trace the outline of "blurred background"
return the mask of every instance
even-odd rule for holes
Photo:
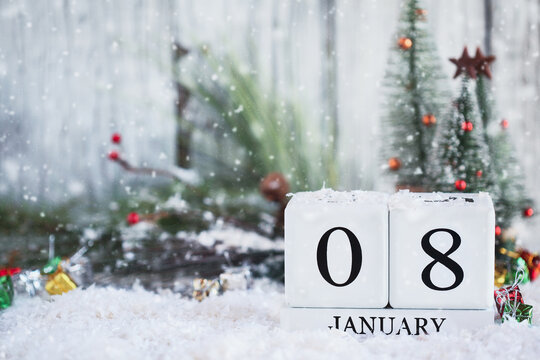
[[[54,236],[56,254],[69,257],[82,246],[87,247],[99,282],[124,281],[147,274],[146,282],[178,286],[178,272],[217,274],[223,265],[239,265],[247,258],[263,265],[269,274],[283,248],[278,229],[282,200],[259,190],[260,181],[271,172],[280,172],[287,180],[290,191],[321,189],[324,184],[335,188],[393,191],[392,181],[382,176],[386,163],[378,150],[386,144],[381,119],[384,110],[382,85],[390,49],[394,46],[401,1],[393,0],[194,1],[190,0],[134,1],[52,1],[4,0],[0,2],[0,261],[25,267],[41,265],[49,256],[50,235]],[[524,184],[529,196],[538,203],[540,192],[535,188],[540,178],[540,125],[536,119],[540,92],[540,3],[532,0],[430,1],[422,2],[450,91],[456,92],[460,82],[451,78],[456,68],[446,59],[460,56],[464,45],[495,55],[492,85],[500,116],[510,122],[509,132],[524,174]],[[536,251],[540,248],[536,238],[540,225],[535,217],[524,224],[518,219],[519,241]],[[114,132],[122,139],[110,141]],[[228,250],[215,250],[220,243]]]

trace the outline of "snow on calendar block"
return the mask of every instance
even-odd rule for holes
[[[304,192],[295,194],[287,205],[285,212],[285,286],[287,305],[295,307],[354,307],[375,308],[387,306],[388,300],[388,226],[387,194],[360,191],[342,192],[324,189],[316,192]]]
[[[390,221],[390,305],[395,308],[485,309],[492,306],[494,255],[494,238],[495,218],[492,200],[487,193],[472,194],[412,193],[402,191],[391,196],[389,201]]]

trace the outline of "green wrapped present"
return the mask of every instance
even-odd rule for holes
[[[0,309],[5,309],[9,307],[13,303],[14,292],[12,280],[10,275],[0,276]]]
[[[529,324],[532,324],[533,310],[533,306],[531,305],[520,303],[517,304],[512,302],[507,302],[504,308],[504,312],[502,318],[503,322],[513,317],[516,321],[521,322],[527,320]]]
[[[61,262],[61,258],[57,256],[47,262],[47,264],[43,267],[41,272],[44,274],[52,275],[53,274],[56,272]]]

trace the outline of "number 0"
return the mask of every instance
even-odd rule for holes
[[[343,287],[352,283],[358,277],[362,263],[362,253],[359,241],[352,231],[343,227],[334,227],[324,233],[319,242],[317,249],[317,262],[319,271],[323,278],[330,284],[337,287]],[[338,230],[342,231],[347,235],[351,248],[352,261],[351,262],[351,269],[349,278],[343,283],[336,283],[331,277],[329,273],[327,256],[328,242],[331,234]]]

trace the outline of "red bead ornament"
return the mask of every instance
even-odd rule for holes
[[[502,232],[502,231],[501,227],[497,225],[496,227],[495,225],[495,234],[496,236],[500,236]]]
[[[509,123],[507,119],[503,119],[500,124],[501,128],[503,129],[507,129],[509,125]]]
[[[534,211],[532,207],[529,207],[523,210],[523,216],[526,217],[530,217],[534,215]]]
[[[115,161],[119,159],[119,153],[116,151],[114,150],[109,152],[108,157],[110,160]]]
[[[464,121],[461,125],[462,130],[466,132],[469,132],[473,130],[473,123],[469,121]]]
[[[460,191],[462,191],[466,189],[467,185],[465,180],[457,180],[455,183],[455,188]]]
[[[388,165],[390,170],[395,171],[399,170],[401,167],[401,162],[398,157],[393,157],[388,160]]]
[[[400,37],[398,40],[398,44],[401,49],[406,50],[410,49],[412,47],[413,43],[411,39],[407,37]]]
[[[137,224],[140,220],[139,214],[135,212],[132,212],[128,214],[126,218],[127,222],[131,225],[133,225]]]
[[[422,117],[422,123],[426,126],[428,127],[433,125],[436,124],[437,120],[434,114],[427,114]]]
[[[482,170],[478,170],[476,173],[476,175],[479,179],[480,178],[483,176],[483,172]]]
[[[111,139],[112,143],[116,144],[120,144],[121,140],[121,135],[118,133],[113,133],[111,137]]]

